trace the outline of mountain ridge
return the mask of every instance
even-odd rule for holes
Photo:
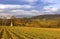
[[[33,16],[32,19],[43,19],[44,18],[49,19],[60,18],[60,14],[49,14],[47,15],[43,15]]]

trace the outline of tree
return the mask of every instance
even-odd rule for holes
[[[15,16],[11,16],[11,17],[10,19],[12,24],[14,27],[16,18]]]
[[[6,26],[7,22],[7,17],[3,17],[2,22],[2,26]]]

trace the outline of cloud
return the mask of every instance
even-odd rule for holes
[[[55,3],[53,2],[57,0],[40,0],[43,1],[45,4],[46,2],[51,3]]]
[[[4,4],[0,4],[0,9],[14,9],[25,8],[32,8],[32,6],[30,5],[12,5]]]
[[[22,0],[22,1],[31,3],[34,2],[39,1],[37,0]]]
[[[24,10],[8,10],[8,12],[5,10],[0,10],[0,16],[6,17],[9,18],[12,16],[16,16],[23,17],[28,17],[32,16],[30,17],[39,15],[52,14],[57,14],[52,12],[52,11],[49,10],[51,9],[45,9],[45,11],[43,10],[44,11],[32,10],[28,10],[30,11]],[[53,10],[55,11],[54,8]],[[56,10],[56,12],[57,12],[57,11]],[[5,12],[6,12],[6,13],[5,14]]]
[[[3,4],[22,4],[20,5],[26,4],[33,3],[39,0],[1,0],[0,3]]]
[[[0,10],[0,12],[4,12],[4,10]]]
[[[59,9],[55,7],[44,7],[44,10],[47,12],[57,12]]]
[[[40,11],[34,10],[27,11],[25,10],[12,10],[11,13],[14,13],[16,15],[30,15],[34,16],[40,14],[38,12]]]
[[[29,15],[33,16],[46,14],[54,14],[56,13],[53,13],[58,11],[58,8],[55,6],[54,5],[55,1],[54,3],[55,0],[6,0],[2,1],[2,0],[0,2],[0,14],[4,16],[11,15],[15,15],[13,16],[20,15]]]
[[[29,15],[34,16],[46,14],[52,14],[54,12],[50,13],[51,12],[47,13],[46,11],[48,10],[44,11],[32,10],[26,11],[28,10],[8,10],[8,12],[4,13],[6,12],[2,12],[7,10],[2,10],[0,13],[2,16],[4,14],[7,15],[15,15],[13,16],[20,15]],[[2,13],[3,13],[3,14],[2,14]]]
[[[17,9],[34,9],[39,10],[43,9],[43,7],[53,4],[48,2],[44,3],[44,1],[40,0],[7,0],[1,1],[3,0],[0,1],[0,5],[1,7],[0,8],[5,9],[3,8],[7,9],[5,8],[10,9],[14,8]]]
[[[54,7],[50,8],[50,11],[55,12],[59,10],[56,8],[52,8]]]
[[[30,10],[30,11],[27,11],[27,10],[8,10],[8,12],[6,12],[6,10],[3,10],[0,12],[0,14],[5,16],[5,15],[14,15],[15,17],[16,15],[31,15],[31,16],[41,15],[42,13],[40,13],[40,11],[37,11],[37,10]],[[5,12],[4,12],[5,11]],[[5,12],[6,12],[6,13]]]

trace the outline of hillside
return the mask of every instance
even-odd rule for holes
[[[45,19],[43,18],[48,19],[60,19],[60,14],[50,14],[48,15],[41,15],[32,17],[32,19]]]

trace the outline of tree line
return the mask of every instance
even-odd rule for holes
[[[41,27],[46,28],[44,27],[49,28],[59,28],[60,26],[60,19],[44,19],[46,18],[42,19],[37,19],[25,18],[16,18],[15,16],[11,16],[10,19],[2,18],[4,19],[0,18],[0,26],[11,26],[11,22],[13,25],[14,26],[20,26],[33,27]]]

